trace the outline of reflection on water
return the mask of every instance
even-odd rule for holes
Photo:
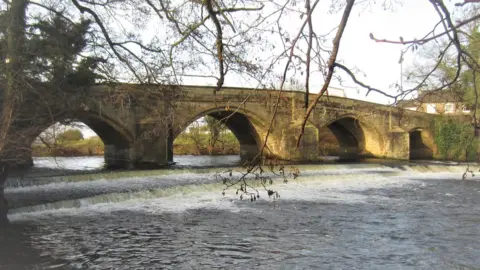
[[[21,269],[29,269],[33,270],[38,269],[64,269],[55,266],[61,265],[65,265],[65,263],[60,263],[60,261],[50,256],[35,248],[32,237],[35,234],[39,227],[38,225],[31,225],[24,223],[16,223],[6,227],[0,227],[0,269],[12,270]]]
[[[182,155],[174,156],[174,161],[176,166],[197,167],[209,167],[216,166],[214,167],[232,166],[241,165],[241,160],[239,155],[212,156],[202,156]]]
[[[51,169],[73,171],[91,171],[102,170],[105,164],[103,156],[87,156],[85,157],[34,157],[34,169]],[[222,167],[241,166],[242,162],[239,155],[221,155],[217,156],[203,155],[176,155],[174,158],[174,164],[171,168],[194,168],[217,167]],[[345,161],[339,160],[335,157],[325,157],[321,163],[326,164],[353,164],[360,163],[392,165],[393,166],[413,164],[427,164],[454,165],[460,163],[456,162],[423,160],[417,160],[413,162],[407,161],[376,159],[371,158],[354,161]]]
[[[281,193],[281,199],[275,202],[261,194],[260,200],[254,203],[238,200],[233,190],[221,197],[221,186],[211,186],[213,173],[200,174],[171,170],[171,174],[160,176],[143,176],[112,180],[100,179],[73,183],[59,182],[46,185],[6,189],[6,195],[14,201],[16,197],[39,206],[35,208],[15,208],[10,216],[18,231],[0,233],[1,246],[4,252],[0,258],[0,269],[28,269],[43,269],[54,265],[58,269],[477,269],[480,264],[480,178],[460,182],[461,173],[433,171],[433,167],[417,169],[410,167],[399,169],[378,165],[348,164],[331,166],[312,166],[302,171],[302,176],[286,184],[278,180],[273,188]],[[45,198],[49,198],[56,203],[44,204]]]
[[[56,169],[69,170],[88,171],[99,170],[103,168],[105,163],[103,156],[88,156],[86,157],[34,157],[34,168],[43,168]],[[226,166],[233,166],[240,165],[240,155],[210,156],[206,155],[204,156],[180,155],[178,156],[174,156],[175,167],[208,167],[217,166],[221,167]]]
[[[33,157],[34,164],[34,168],[46,168],[53,169],[72,170],[85,171],[98,170],[103,168],[104,164],[104,156],[90,156],[86,157]]]

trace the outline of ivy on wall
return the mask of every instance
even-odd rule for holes
[[[469,123],[467,123],[450,119],[437,119],[435,122],[435,142],[438,148],[438,152],[441,158],[459,160],[474,160],[476,156],[478,142],[478,138],[475,138],[473,126]]]

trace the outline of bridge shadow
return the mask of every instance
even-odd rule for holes
[[[366,130],[358,120],[352,117],[344,117],[331,122],[324,127],[319,129],[319,154],[325,156],[337,156],[340,161],[356,161],[364,158],[373,157],[373,155],[366,146]]]
[[[415,129],[409,132],[409,147],[410,151],[409,156],[410,160],[428,160],[433,159],[433,151],[430,145],[434,144],[433,143],[432,139],[428,137],[428,135],[420,129]]]
[[[0,230],[0,269],[66,269],[66,261],[55,259],[47,254],[41,254],[41,251],[34,248],[35,241],[32,236],[38,228],[38,225],[14,222],[9,224],[1,225]]]

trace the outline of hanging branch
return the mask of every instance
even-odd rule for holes
[[[306,92],[305,93],[305,109],[307,109],[309,105],[309,92],[310,94],[309,87],[310,72],[311,58],[311,53],[313,42],[313,36],[314,34],[313,29],[312,20],[311,16],[307,18],[308,20],[309,35],[308,38],[308,46],[306,56],[306,71],[305,88]],[[311,8],[310,4],[310,0],[306,0],[306,6],[307,14],[309,14]]]
[[[454,28],[448,28],[444,31],[438,34],[428,37],[431,34],[433,34],[433,30],[423,38],[422,39],[404,40],[402,39],[398,41],[385,39],[376,38],[371,32],[370,37],[370,38],[376,42],[384,43],[397,44],[404,45],[409,44],[413,44],[422,45],[429,42],[437,39],[447,34],[452,31],[470,23],[480,19],[480,14],[479,14],[470,18],[457,23]]]
[[[308,107],[301,125],[301,131],[297,140],[297,147],[299,147],[302,137],[304,133],[305,127],[309,117],[318,102],[327,90],[332,79],[335,67],[335,63],[338,53],[340,47],[340,43],[343,33],[345,29],[352,9],[355,2],[355,0],[347,0],[347,3],[343,13],[342,18],[340,23],[335,37],[333,41],[333,48],[327,65],[328,71],[324,84],[322,88],[315,98],[312,104]]]
[[[291,46],[289,56],[287,62],[285,66],[279,91],[276,101],[273,114],[270,122],[269,127],[265,136],[264,142],[261,148],[259,155],[262,155],[265,148],[266,148],[267,142],[273,127],[274,122],[282,96],[282,94],[288,70],[294,56],[295,45],[296,45],[304,29],[308,22],[308,19],[311,18],[312,14],[320,0],[316,0],[310,11],[307,15],[307,17],[299,30],[297,35],[293,41]]]
[[[457,50],[456,59],[456,70],[453,78],[442,82],[442,84],[436,87],[430,92],[433,93],[445,89],[451,86],[457,81],[460,76],[462,68],[462,59],[471,69],[478,69],[478,64],[472,55],[462,48],[459,37],[458,38],[459,28],[480,19],[480,14],[471,17],[454,24],[451,18],[450,13],[442,1],[436,0],[432,0],[431,3],[436,11],[440,18],[439,22],[435,25],[433,30],[428,33],[421,39],[404,40],[401,36],[399,41],[375,38],[373,34],[370,34],[370,38],[376,42],[380,42],[394,44],[409,45],[402,54],[410,48],[414,49],[419,45],[423,45],[429,42],[444,36],[448,36],[449,42],[440,53],[433,68],[426,74],[423,77],[420,83],[413,87],[407,90],[402,90],[398,95],[392,95],[358,80],[350,69],[343,65],[335,62],[335,66],[346,72],[354,82],[367,90],[367,95],[371,92],[376,92],[390,98],[394,99],[394,104],[400,99],[424,86],[426,81],[430,78],[439,67],[445,58],[447,52],[452,46]],[[440,25],[443,25],[443,31],[438,34],[434,34],[435,29]],[[473,60],[475,67],[466,60],[466,58]],[[466,1],[469,3],[474,3],[470,1]]]
[[[212,0],[205,0],[205,5],[208,12],[211,18],[215,25],[216,29],[216,38],[217,56],[219,63],[219,78],[217,82],[217,86],[215,90],[214,89],[214,93],[220,90],[224,83],[225,70],[224,69],[224,52],[223,35],[222,28],[219,21],[217,17],[217,13],[213,10]]]
[[[102,33],[106,40],[109,46],[112,50],[114,54],[119,60],[125,64],[134,75],[139,82],[143,81],[137,73],[135,69],[128,60],[123,57],[117,50],[115,46],[115,44],[110,37],[108,31],[99,16],[91,9],[87,7],[80,5],[80,3],[76,0],[71,0],[77,9],[83,14],[83,13],[87,13],[91,15],[100,28]]]
[[[400,94],[394,95],[389,94],[382,90],[373,87],[361,81],[359,81],[351,70],[342,64],[338,63],[335,63],[335,66],[346,72],[356,84],[366,89],[367,89],[366,97],[372,92],[376,92],[390,98],[394,99],[394,104],[401,98],[419,89],[424,85],[427,80],[438,68],[442,62],[445,57],[446,53],[453,43],[449,41],[449,44],[441,51],[434,67],[423,77],[422,81],[415,86],[407,90],[403,90]],[[433,92],[442,90],[454,83],[454,81],[444,84],[431,91]]]
[[[341,69],[347,73],[355,83],[366,89],[367,89],[367,96],[371,91],[375,92],[380,93],[388,97],[395,99],[398,97],[393,95],[388,94],[381,90],[373,87],[362,82],[358,80],[353,72],[348,68],[342,64],[341,64],[337,62],[333,65],[336,67]]]
[[[464,2],[454,4],[456,5],[454,6],[460,6],[460,7],[465,5],[468,4],[476,3],[480,3],[480,0],[464,0]]]

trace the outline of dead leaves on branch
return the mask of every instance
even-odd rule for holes
[[[300,171],[297,167],[291,166],[287,168],[283,165],[279,165],[274,161],[267,161],[265,165],[261,165],[259,161],[250,165],[246,164],[246,169],[245,171],[233,169],[217,173],[215,175],[216,180],[221,182],[225,186],[222,191],[222,195],[226,196],[226,191],[230,189],[235,189],[235,194],[238,195],[240,200],[247,199],[253,202],[260,198],[260,194],[262,190],[265,192],[268,197],[275,200],[280,198],[280,194],[270,187],[277,181],[280,180],[287,184],[289,179],[297,179],[300,175]]]

